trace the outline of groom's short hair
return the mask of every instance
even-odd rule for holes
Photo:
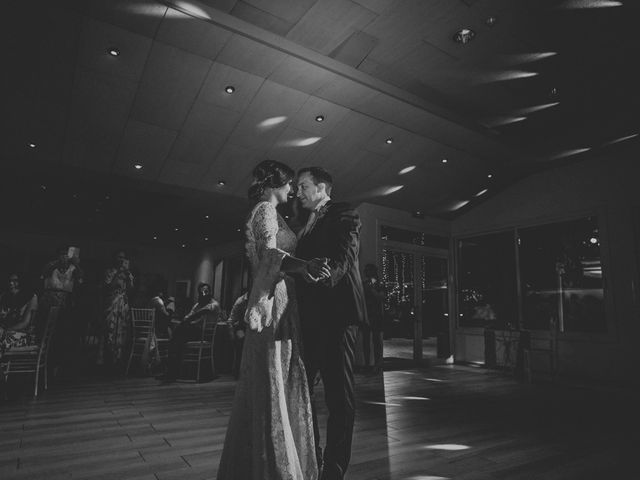
[[[308,173],[312,178],[315,185],[323,182],[326,186],[326,191],[328,195],[331,195],[332,188],[333,184],[333,180],[331,176],[328,171],[321,167],[312,166],[303,168],[298,171],[298,176],[304,173]]]

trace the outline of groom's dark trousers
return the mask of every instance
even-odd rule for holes
[[[358,260],[360,220],[356,211],[347,204],[329,202],[323,214],[319,214],[315,226],[299,240],[295,256],[306,259],[325,257],[329,259],[331,277],[321,283],[309,283],[300,278],[297,284],[305,366],[311,390],[318,371],[322,380],[328,412],[326,447],[324,451],[322,480],[342,480],[350,462],[355,410],[354,378],[353,374],[357,326],[367,323],[366,310]],[[317,418],[313,406],[313,414],[316,448],[320,447],[320,442]]]

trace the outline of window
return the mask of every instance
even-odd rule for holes
[[[440,249],[449,249],[449,241],[448,237],[428,234],[421,232],[412,231],[383,225],[381,228],[381,239],[391,241],[406,243]]]
[[[558,331],[577,332],[606,332],[606,321],[604,303],[604,286],[601,262],[599,229],[596,216],[575,220],[521,229],[518,233],[518,240],[524,328],[544,330],[555,327]]]
[[[458,240],[458,288],[459,326],[464,327],[516,328],[518,316],[517,311],[517,298],[514,236],[513,231],[462,239]]]

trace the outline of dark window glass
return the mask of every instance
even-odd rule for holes
[[[387,226],[381,226],[381,239],[386,240],[412,244],[417,245],[441,249],[449,249],[449,238],[442,236],[434,235]]]
[[[458,283],[459,325],[463,327],[513,328],[517,327],[517,296],[515,262],[514,239],[514,232],[505,232],[458,240]]]
[[[596,216],[581,219],[527,228],[519,230],[519,255],[523,304],[524,328],[545,330],[556,328],[562,331],[589,332],[601,332],[606,331],[602,266],[601,262],[599,229]]]

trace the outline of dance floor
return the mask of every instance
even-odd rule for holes
[[[638,431],[629,414],[637,408],[637,398],[622,389],[521,384],[500,372],[457,365],[442,365],[429,368],[391,371],[376,375],[357,374],[358,408],[352,460],[347,476],[348,480],[401,479],[409,480],[464,479],[586,479],[639,478],[624,473],[637,449]],[[214,479],[236,382],[230,376],[222,376],[208,383],[160,385],[155,379],[143,378],[57,383],[36,400],[23,398],[0,401],[0,479],[122,479],[133,480]]]

